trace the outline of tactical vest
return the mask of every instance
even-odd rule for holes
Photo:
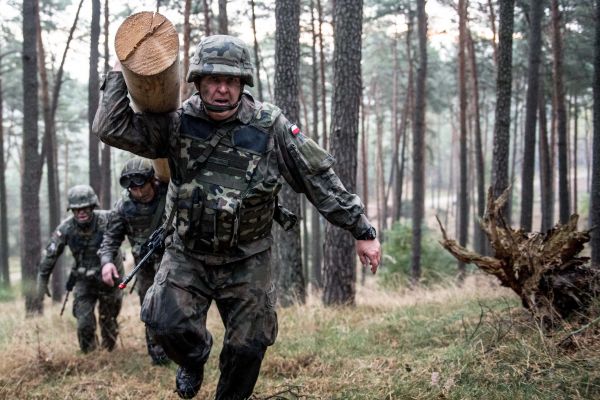
[[[217,126],[201,118],[184,113],[181,118],[180,137],[180,149],[178,168],[182,175],[182,182],[178,185],[172,182],[169,187],[170,198],[177,198],[177,206],[176,231],[187,249],[195,252],[217,254],[232,254],[239,244],[248,243],[270,236],[277,193],[281,184],[254,181],[255,171],[260,162],[273,148],[274,141],[270,129],[274,118],[261,118],[262,122],[254,120],[250,125],[228,124]]]
[[[136,202],[131,199],[128,191],[124,191],[122,204],[120,210],[125,218],[127,224],[126,228],[127,236],[131,245],[134,258],[138,257],[142,246],[157,226],[151,226],[157,212],[164,213],[164,201],[162,210],[157,209],[161,203],[161,199],[165,196],[165,190],[163,184],[155,187],[156,193],[154,198],[151,202],[147,203]]]
[[[97,252],[102,242],[103,236],[107,226],[108,218],[107,212],[102,212],[94,211],[93,219],[89,229],[81,229],[73,219],[73,225],[68,237],[67,243],[76,262],[74,270],[78,278],[88,278],[99,277],[101,268],[100,263],[100,259]]]

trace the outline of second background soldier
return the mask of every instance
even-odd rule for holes
[[[115,263],[115,258],[126,235],[131,245],[134,261],[136,266],[145,255],[143,245],[154,230],[161,225],[164,213],[166,194],[168,185],[159,181],[154,175],[154,169],[151,161],[140,157],[134,157],[126,162],[122,170],[119,182],[124,190],[121,198],[116,203],[112,211],[111,222],[106,232],[99,252],[102,268],[102,278],[107,285],[114,286],[119,276]],[[155,273],[160,263],[162,252],[151,257],[137,274],[135,286],[140,299],[141,304],[148,289],[152,285]],[[169,360],[161,346],[157,344],[151,332],[146,328],[146,338],[147,348],[153,364],[159,365],[166,364]]]

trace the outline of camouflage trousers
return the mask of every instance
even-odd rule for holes
[[[245,399],[252,394],[267,347],[274,343],[277,333],[277,316],[275,311],[276,293],[271,269],[270,250],[252,256],[232,263],[214,266],[205,264],[172,246],[167,248],[152,286],[146,295],[140,317],[154,333],[157,340],[163,347],[170,359],[186,369],[199,370],[207,360],[212,346],[212,337],[206,326],[207,311],[214,299],[225,327],[225,332],[219,366],[221,374],[217,388],[216,399]]]
[[[147,292],[153,283],[155,274],[159,263],[157,262],[151,265],[147,265],[139,271],[136,277],[136,284],[137,291],[140,301],[140,305],[142,305]],[[157,342],[152,331],[147,326],[145,334],[147,350],[154,364],[162,364],[166,362],[166,357],[162,348]],[[136,260],[136,266],[139,261],[140,260]]]
[[[97,303],[98,305],[100,331],[101,329],[102,347],[110,351],[114,348],[118,334],[118,326],[117,317],[120,311],[122,304],[122,292],[116,287],[110,288],[102,283],[95,280],[79,280],[76,284],[74,292],[73,314],[77,321],[77,331],[80,348],[85,354],[96,349],[98,342],[96,334],[96,324],[95,309]]]

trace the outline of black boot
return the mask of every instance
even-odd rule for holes
[[[177,370],[176,377],[176,391],[180,398],[186,399],[190,399],[196,396],[196,395],[200,389],[203,379],[203,366],[196,370],[191,370],[180,366]]]
[[[152,364],[155,365],[168,365],[170,362],[170,360],[162,348],[158,345],[153,345],[155,346],[149,346],[148,351],[149,349],[149,354],[152,360]]]
[[[152,335],[146,329],[146,340],[148,353],[152,360],[152,365],[165,365],[169,364],[170,360],[166,354],[163,348],[159,344],[155,342]]]

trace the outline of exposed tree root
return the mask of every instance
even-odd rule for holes
[[[546,233],[527,232],[509,227],[501,214],[501,209],[508,199],[508,189],[498,198],[494,200],[490,189],[488,196],[487,209],[481,223],[493,250],[493,256],[484,256],[460,246],[455,240],[449,239],[444,228],[438,218],[443,237],[441,245],[460,261],[474,264],[482,270],[497,277],[503,286],[509,287],[521,298],[523,306],[530,310],[545,325],[553,325],[557,319],[566,319],[575,314],[585,315],[592,299],[600,293],[600,272],[590,266],[588,257],[578,256],[590,238],[590,231],[577,231],[578,214],[574,214],[566,224],[558,224]]]

